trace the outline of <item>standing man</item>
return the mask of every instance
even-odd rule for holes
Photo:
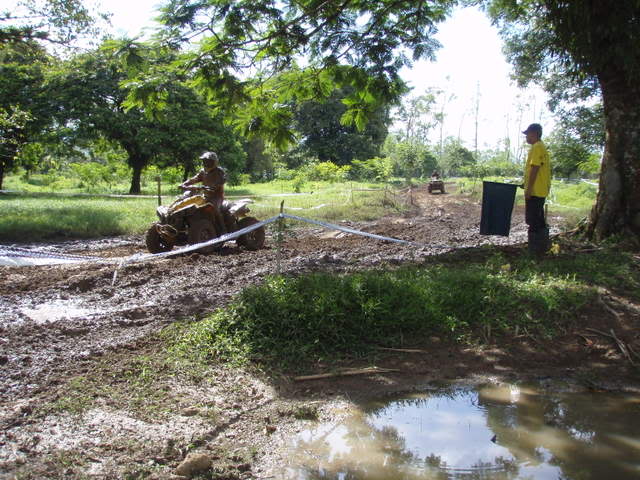
[[[541,139],[542,135],[542,126],[534,122],[522,133],[526,135],[526,141],[531,147],[528,154],[524,174],[525,220],[528,226],[528,249],[530,253],[540,257],[549,249],[549,230],[545,220],[544,204],[550,190],[551,180],[551,171],[550,158],[546,148]]]
[[[223,235],[227,233],[226,227],[221,210],[224,200],[224,185],[226,180],[226,176],[224,170],[219,165],[218,155],[214,152],[205,152],[199,158],[203,163],[203,168],[193,177],[183,182],[179,187],[187,190],[189,186],[201,182],[207,189],[204,193],[206,200],[216,207],[214,213],[216,225],[219,235]]]

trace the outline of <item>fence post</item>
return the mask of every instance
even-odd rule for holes
[[[276,245],[277,243],[277,270],[278,274],[281,274],[282,246],[284,234],[284,228],[285,228],[283,215],[284,201],[282,199],[280,207],[280,212],[277,224]]]
[[[158,176],[156,176],[157,186],[157,192],[158,206],[162,205],[161,204],[161,178],[158,174]]]

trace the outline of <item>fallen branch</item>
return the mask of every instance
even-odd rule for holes
[[[599,294],[597,297],[598,300],[608,312],[612,314],[619,322],[621,318],[621,314],[615,311],[612,307],[608,305],[602,297],[603,296]]]
[[[588,327],[587,326],[586,330],[591,331],[598,334],[606,337],[613,338],[611,335],[607,333],[594,328]]]
[[[343,376],[368,375],[368,374],[385,373],[399,372],[401,370],[394,369],[390,369],[374,367],[361,369],[351,370],[347,370],[339,372],[328,373],[294,377],[294,381],[304,381],[338,377]]]
[[[623,354],[632,365],[636,365],[635,364],[627,348],[626,344],[619,339],[616,335],[613,329],[610,330],[612,336],[619,348]]]
[[[586,330],[591,331],[603,336],[607,337],[611,339],[615,342],[619,349],[631,364],[635,366],[635,362],[632,359],[626,344],[619,339],[616,335],[613,329],[610,329],[610,333],[603,332],[594,328],[586,328]]]
[[[414,353],[429,353],[428,351],[419,349],[408,349],[396,348],[378,347],[378,350],[389,351],[395,352]]]

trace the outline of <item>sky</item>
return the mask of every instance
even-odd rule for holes
[[[521,132],[530,122],[540,122],[548,133],[554,121],[546,108],[546,95],[541,89],[533,87],[526,90],[518,89],[510,79],[511,68],[502,54],[502,43],[496,27],[492,26],[485,14],[476,8],[457,9],[449,20],[439,25],[437,38],[443,46],[436,52],[436,62],[419,61],[410,69],[405,69],[400,73],[413,89],[411,95],[421,95],[429,88],[439,88],[455,96],[447,105],[444,126],[444,137],[451,136],[458,138],[472,151],[475,147],[476,130],[475,106],[479,91],[478,127],[478,149],[496,148],[508,136],[514,149],[525,140]],[[153,27],[159,0],[105,0],[102,9],[112,13],[113,34],[136,36],[143,28]],[[433,131],[430,140],[435,142],[439,141],[439,129]]]

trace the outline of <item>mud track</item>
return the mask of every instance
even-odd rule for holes
[[[271,237],[267,237],[266,248],[254,252],[238,249],[232,241],[217,254],[207,255],[196,254],[125,266],[118,270],[114,284],[115,265],[86,264],[22,267],[0,267],[0,364],[0,402],[37,393],[66,372],[75,370],[85,362],[110,350],[130,346],[178,318],[196,315],[225,305],[233,295],[245,287],[260,282],[265,276],[276,273],[293,274],[314,271],[344,272],[417,261],[453,249],[472,247],[487,243],[502,244],[523,242],[526,235],[521,212],[516,212],[510,238],[479,236],[480,207],[466,198],[454,195],[414,194],[415,208],[404,216],[392,216],[370,223],[342,223],[350,227],[381,235],[435,245],[420,248],[385,242],[289,222],[282,252],[278,252]],[[142,238],[118,240],[115,247],[104,241],[64,245],[65,253],[113,257],[124,257],[145,251]]]
[[[270,234],[264,249],[253,252],[240,249],[231,241],[218,254],[206,255],[195,254],[149,262],[125,265],[116,272],[116,266],[93,263],[31,267],[0,267],[0,425],[7,435],[0,435],[0,477],[12,478],[17,471],[27,478],[81,478],[95,470],[100,478],[122,478],[123,472],[140,471],[139,464],[155,454],[155,471],[165,472],[157,478],[172,478],[170,473],[186,451],[165,452],[172,445],[204,445],[226,462],[238,462],[238,454],[220,454],[221,444],[252,445],[254,460],[263,472],[275,472],[282,458],[269,453],[270,435],[277,427],[283,438],[296,432],[296,421],[287,422],[287,403],[301,396],[306,400],[335,395],[328,407],[317,407],[319,417],[336,409],[340,402],[339,391],[349,391],[349,399],[372,386],[363,379],[323,381],[308,387],[266,385],[259,379],[232,371],[218,371],[216,411],[221,412],[214,429],[201,422],[186,428],[183,419],[137,427],[133,419],[122,420],[120,412],[105,414],[92,410],[79,422],[65,418],[25,421],[39,401],[74,377],[91,371],[103,357],[113,361],[116,370],[147,349],[153,349],[151,335],[178,319],[193,318],[227,304],[235,293],[277,272],[289,275],[319,271],[340,273],[377,267],[391,268],[403,264],[435,262],[440,254],[491,244],[519,255],[527,234],[522,210],[515,210],[510,237],[484,237],[479,235],[480,206],[478,202],[457,194],[430,195],[423,191],[413,194],[414,207],[404,215],[390,215],[375,222],[343,223],[351,228],[425,244],[421,247],[390,243],[289,222],[283,247],[279,252]],[[532,345],[526,345],[523,356],[513,359],[498,351],[471,352],[445,344],[434,346],[430,360],[411,363],[406,357],[390,358],[389,366],[399,365],[414,375],[429,373],[431,378],[457,377],[480,372],[496,372],[498,368],[544,365],[545,352],[527,357]],[[122,257],[144,252],[143,238],[124,238],[60,245],[68,254]],[[166,391],[181,390],[178,406],[210,405],[212,393],[192,384],[190,395],[174,385],[165,385]],[[51,463],[46,456],[81,449],[83,461],[72,469],[64,462]],[[123,427],[151,438],[128,449],[120,445]],[[404,381],[379,380],[379,391],[410,386],[417,378],[413,377]],[[76,443],[63,442],[52,433],[61,429],[79,436]],[[250,470],[258,467],[241,464],[232,478],[252,478]],[[99,446],[92,443],[98,429],[105,440]],[[578,356],[565,365],[575,366],[583,360]],[[561,219],[551,217],[550,224],[557,229]],[[100,459],[87,460],[87,449]]]

